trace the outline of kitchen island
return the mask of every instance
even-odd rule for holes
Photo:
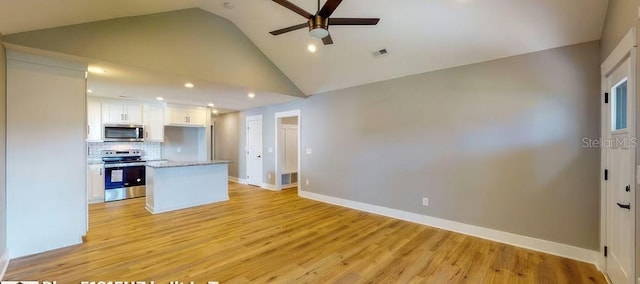
[[[167,161],[149,162],[146,166],[146,206],[147,210],[154,214],[228,200],[228,167],[229,161],[215,160],[213,161],[196,161],[192,162],[178,161]]]

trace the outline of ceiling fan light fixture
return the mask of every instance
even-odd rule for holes
[[[310,35],[315,38],[321,39],[327,37],[329,34],[328,30],[325,29],[321,27],[317,27],[310,30]]]

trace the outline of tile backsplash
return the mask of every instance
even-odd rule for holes
[[[144,155],[142,158],[145,160],[158,160],[162,159],[162,143],[156,142],[157,143],[151,142],[91,142],[87,144],[89,148],[87,160],[91,161],[100,160],[101,158],[101,150],[110,150],[115,149],[119,150],[130,149],[140,149],[144,151]]]

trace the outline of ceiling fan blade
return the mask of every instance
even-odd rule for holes
[[[323,16],[321,17],[327,18],[331,15],[342,1],[343,0],[328,0],[324,5],[320,11],[319,10],[318,15]]]
[[[328,45],[333,44],[333,39],[332,41],[331,35],[329,35],[324,38],[322,38],[322,40],[324,44],[324,45]]]
[[[379,22],[380,18],[329,18],[329,25],[375,25]]]
[[[301,8],[290,2],[286,0],[273,0],[273,1],[290,10],[306,18],[306,19],[310,19],[313,15]]]
[[[304,28],[306,28],[309,26],[308,23],[304,23],[302,24],[296,25],[281,29],[269,32],[273,35],[278,35],[292,31]]]

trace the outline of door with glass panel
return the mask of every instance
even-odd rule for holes
[[[612,283],[633,283],[634,255],[635,206],[632,191],[635,190],[634,167],[635,144],[634,133],[635,122],[631,114],[631,107],[635,102],[635,96],[630,91],[633,80],[630,80],[630,59],[628,58],[607,76],[605,84],[607,91],[604,112],[605,110],[605,130],[603,143],[606,159],[607,177],[605,193],[605,206],[604,210],[606,226],[605,233],[607,251],[606,264],[606,272]]]

